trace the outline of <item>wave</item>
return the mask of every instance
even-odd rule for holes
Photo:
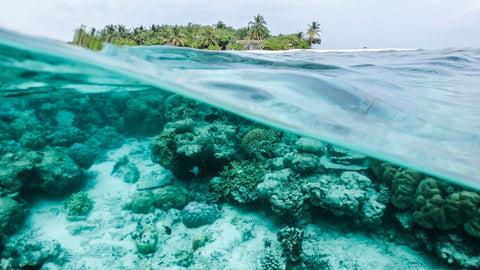
[[[218,52],[163,46],[120,48],[108,45],[99,53],[69,45],[31,38],[0,30],[0,83],[0,98],[10,98],[60,95],[70,92],[85,92],[131,91],[156,87],[201,101],[261,123],[342,146],[384,160],[474,188],[480,189],[480,110],[478,106],[480,102],[480,49],[449,49],[433,51],[419,50],[377,50],[316,52],[307,50],[276,54],[254,54],[247,52]]]

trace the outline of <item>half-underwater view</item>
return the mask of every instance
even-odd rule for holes
[[[246,1],[235,3],[202,0],[167,3],[163,1],[53,1],[46,3],[30,0],[5,3],[0,12],[0,269],[129,269],[136,270],[187,269],[332,270],[361,269],[480,269],[480,33],[480,2],[445,0],[442,4],[424,0],[397,3],[386,1],[295,1]]]

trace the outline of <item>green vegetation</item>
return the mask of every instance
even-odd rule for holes
[[[310,48],[312,44],[321,44],[320,35],[319,24],[315,21],[308,25],[307,31],[305,35],[302,33],[272,36],[267,26],[267,22],[261,14],[257,14],[248,24],[248,27],[244,27],[236,29],[220,21],[210,26],[204,26],[197,24],[189,23],[186,25],[151,25],[150,28],[142,26],[132,29],[128,29],[123,25],[108,25],[100,30],[93,28],[87,31],[85,24],[76,30],[72,43],[87,48],[100,51],[104,42],[120,46],[141,46],[164,45],[213,50],[243,50],[248,48],[252,49],[282,50],[294,48],[305,49]]]
[[[319,22],[313,21],[311,25],[310,23],[308,26],[309,27],[307,31],[306,36],[307,37],[310,44],[319,44],[321,43],[320,34],[318,33],[322,32],[318,29],[320,29],[320,24],[317,23]]]

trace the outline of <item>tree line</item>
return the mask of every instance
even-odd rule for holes
[[[119,46],[127,45],[133,46],[165,45],[214,50],[243,50],[253,46],[257,48],[269,50],[283,50],[293,48],[311,48],[311,44],[320,44],[320,24],[315,21],[308,25],[306,32],[300,32],[293,34],[273,36],[267,28],[267,24],[263,16],[258,14],[249,22],[247,27],[235,29],[221,21],[211,26],[204,26],[197,24],[189,23],[186,25],[151,25],[149,28],[142,26],[131,29],[127,29],[124,25],[107,25],[103,29],[99,30],[91,28],[88,32],[85,25],[76,30],[72,43],[77,45],[95,50],[100,50],[104,42],[110,43]]]

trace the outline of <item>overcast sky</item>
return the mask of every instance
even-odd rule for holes
[[[300,0],[267,0],[261,1],[245,0],[69,0],[2,0],[0,12],[0,27],[31,35],[47,37],[65,41],[72,41],[74,30],[82,24],[92,27],[101,28],[108,24],[122,24],[130,28],[141,25],[148,26],[152,24],[186,24],[190,22],[206,25],[212,25],[220,20],[227,24],[236,28],[246,26],[253,16],[259,13],[263,15],[272,34],[293,33],[306,30],[309,23],[317,20],[321,25],[322,49],[379,48],[423,48],[430,49],[452,47],[473,47],[480,48],[480,0]]]

